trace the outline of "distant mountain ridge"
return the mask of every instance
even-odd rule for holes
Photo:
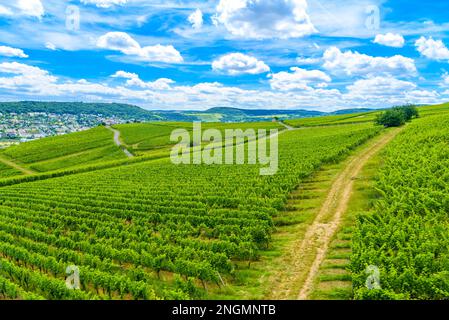
[[[186,121],[190,122],[194,121],[213,122],[244,122],[271,121],[274,117],[283,120],[338,114],[345,114],[371,111],[374,109],[355,109],[341,110],[329,113],[310,110],[282,110],[246,109],[223,107],[217,107],[211,108],[205,111],[184,111],[146,110],[134,105],[115,103],[94,103],[72,102],[50,102],[22,101],[20,102],[0,102],[0,113],[19,113],[42,112],[58,114],[71,114],[75,115],[86,114],[100,114],[107,117],[117,117],[125,120],[134,121]]]

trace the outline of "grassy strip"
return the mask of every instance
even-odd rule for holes
[[[383,166],[382,155],[382,151],[368,161],[367,165],[363,168],[360,175],[354,184],[354,191],[351,197],[347,211],[342,221],[340,229],[335,235],[323,264],[320,268],[320,272],[310,299],[319,300],[344,300],[353,298],[351,274],[349,270],[351,254],[351,243],[352,235],[356,222],[356,218],[359,213],[369,211],[372,207],[377,195],[374,189],[374,185],[379,167]]]

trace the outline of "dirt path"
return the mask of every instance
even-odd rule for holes
[[[294,252],[290,253],[294,258],[288,275],[279,275],[280,281],[277,288],[273,288],[273,299],[287,299],[295,297],[300,300],[306,300],[313,289],[315,279],[328,250],[330,243],[340,224],[342,217],[346,210],[352,193],[353,185],[354,181],[368,160],[377,153],[397,135],[401,129],[394,129],[375,141],[368,144],[368,146],[360,152],[350,158],[342,172],[335,178],[323,204],[319,212],[312,223],[308,228],[303,239],[296,246],[292,247]],[[300,288],[299,293],[294,293],[298,288]]]
[[[288,125],[282,121],[279,121],[279,124],[283,126],[289,131],[299,129],[294,127],[293,127],[289,125]]]
[[[135,156],[128,150],[127,150],[125,146],[121,143],[120,138],[120,131],[113,128],[109,126],[105,127],[114,133],[114,141],[117,146],[121,148],[128,158],[132,158]]]
[[[27,175],[30,175],[35,173],[35,172],[29,169],[22,167],[14,162],[10,160],[4,158],[0,156],[0,162],[21,172]]]

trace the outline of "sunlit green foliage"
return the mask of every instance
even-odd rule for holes
[[[0,162],[0,179],[3,178],[17,176],[22,174],[21,172],[15,169]]]
[[[25,167],[27,167],[38,172],[44,172],[58,170],[75,166],[107,161],[112,160],[118,160],[126,158],[123,152],[114,144],[113,137],[113,133],[104,127],[99,127],[88,130],[65,135],[46,138],[25,143],[10,147],[0,152],[2,156]]]
[[[289,193],[304,179],[326,162],[338,161],[353,148],[375,135],[380,129],[371,125],[351,125],[332,128],[306,129],[286,132],[279,137],[280,165],[278,175],[260,177],[258,165],[174,165],[168,159],[113,167],[109,169],[2,187],[0,194],[0,251],[2,258],[0,272],[0,293],[9,297],[29,298],[28,293],[51,299],[180,299],[201,297],[201,287],[222,285],[221,279],[233,282],[239,271],[238,262],[250,262],[258,259],[260,251],[270,246],[271,235],[274,230],[273,217],[281,215]],[[65,286],[65,268],[69,265],[79,265],[81,276],[81,291],[68,290]],[[182,275],[183,281],[178,277],[172,278],[173,274]]]
[[[288,124],[295,127],[304,127],[323,126],[336,125],[356,123],[373,122],[376,118],[377,112],[370,111],[372,112],[365,112],[352,114],[338,115],[308,118],[290,120],[284,121]]]
[[[389,146],[383,157],[385,162],[378,175],[377,187],[379,199],[375,203],[374,211],[360,215],[353,241],[352,269],[354,276],[355,299],[443,299],[449,297],[449,226],[448,222],[449,200],[449,114],[441,115],[414,120]],[[380,268],[380,280],[381,290],[368,290],[365,286],[367,275],[364,270],[371,264]]]

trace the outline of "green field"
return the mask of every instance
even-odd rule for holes
[[[8,159],[22,166],[38,172],[52,171],[71,167],[81,165],[110,160],[118,160],[126,157],[123,153],[114,143],[112,138],[113,133],[102,126],[93,129],[61,136],[51,137],[17,145],[0,151],[0,156]]]
[[[113,127],[117,129],[121,132],[121,139],[126,146],[135,153],[139,154],[140,153],[171,146],[176,143],[170,140],[170,135],[173,130],[178,129],[185,129],[192,132],[193,127],[192,123],[180,123],[153,123],[131,124],[117,125]],[[260,129],[277,129],[281,130],[285,128],[278,123],[266,122],[261,122],[257,123],[238,124],[228,123],[202,123],[202,129],[206,130],[210,128],[219,130],[224,134],[225,129],[240,129],[245,130],[250,128],[255,130]]]
[[[362,123],[373,122],[376,118],[382,111],[371,111],[369,112],[328,116],[288,120],[285,121],[286,124],[296,127],[305,127],[322,126],[335,125],[357,123]],[[449,111],[449,103],[439,105],[418,107],[421,116],[428,116],[438,114]]]
[[[377,200],[372,211],[360,215],[358,219],[353,244],[354,253],[351,262],[351,269],[354,275],[355,298],[360,299],[378,298],[389,299],[441,299],[449,297],[449,226],[448,222],[449,200],[449,115],[442,114],[417,120],[412,124],[385,150],[384,159],[385,163],[379,173],[376,184],[379,200]],[[379,267],[382,288],[378,290],[368,290],[364,286],[366,275],[365,271],[367,264]]]
[[[365,113],[361,113],[341,115],[328,116],[311,118],[306,118],[294,120],[290,120],[284,121],[288,124],[295,127],[304,127],[323,126],[344,124],[359,123],[373,122],[379,112],[367,112]]]
[[[273,176],[260,176],[260,165],[174,165],[169,158],[171,147],[170,134],[174,129],[183,128],[192,131],[192,123],[144,123],[117,125],[123,145],[136,156],[129,159],[120,147],[115,145],[112,132],[104,127],[63,136],[48,138],[11,147],[0,152],[0,208],[0,299],[296,299],[300,297],[354,299],[443,299],[449,295],[448,209],[449,109],[447,105],[420,107],[421,117],[401,128],[389,129],[374,125],[375,113],[303,119],[287,123],[301,128],[289,131],[282,124],[270,122],[234,124],[213,123],[203,124],[203,130],[210,129],[279,129],[279,171]],[[76,266],[80,272],[80,290],[72,290],[65,285],[67,266]],[[366,268],[372,264],[380,270],[380,289],[368,290]],[[318,274],[312,274],[316,262],[319,266]],[[311,276],[310,290],[306,284]]]
[[[2,252],[11,252],[4,257],[13,272],[0,271],[6,280],[14,283],[18,271],[26,268],[33,279],[44,277],[54,287],[63,280],[66,264],[77,264],[85,277],[82,281],[83,290],[76,293],[84,297],[118,298],[126,296],[134,298],[150,298],[155,295],[163,298],[186,297],[205,294],[182,290],[189,282],[169,280],[174,273],[215,286],[220,285],[220,277],[232,282],[239,270],[239,262],[257,259],[259,251],[267,247],[273,228],[272,219],[283,206],[287,195],[302,179],[318,168],[324,162],[335,161],[352,148],[375,134],[380,129],[369,126],[343,126],[339,129],[294,131],[286,133],[280,137],[281,162],[279,175],[271,177],[261,177],[256,166],[176,166],[165,160],[154,163],[144,163],[95,172],[3,187],[0,197]],[[67,290],[47,292],[39,280],[32,284],[16,283],[24,290],[46,298],[73,298],[73,291]],[[112,280],[95,284],[101,289],[95,290],[91,279],[106,273]],[[123,278],[128,279],[129,284],[123,288],[113,286]],[[23,254],[19,260],[12,260],[19,252]]]
[[[5,163],[0,162],[0,179],[3,178],[11,177],[20,175],[23,174],[19,171],[11,167],[4,164]]]
[[[68,170],[82,166],[91,166],[115,160],[126,160],[126,156],[121,149],[114,144],[112,132],[104,127],[98,127],[85,131],[61,136],[51,137],[14,146],[0,151],[0,156],[38,173],[51,172],[61,170]],[[162,123],[128,124],[113,126],[121,132],[120,139],[127,148],[134,153],[152,158],[165,157],[169,155],[170,149],[176,142],[170,141],[170,135],[173,130],[182,128],[192,132],[192,123]],[[225,129],[277,129],[281,130],[285,128],[279,124],[268,122],[259,122],[261,123],[241,124],[207,123],[202,124],[203,131],[209,128],[217,129],[224,133]],[[3,177],[12,176],[14,172],[5,172]]]

